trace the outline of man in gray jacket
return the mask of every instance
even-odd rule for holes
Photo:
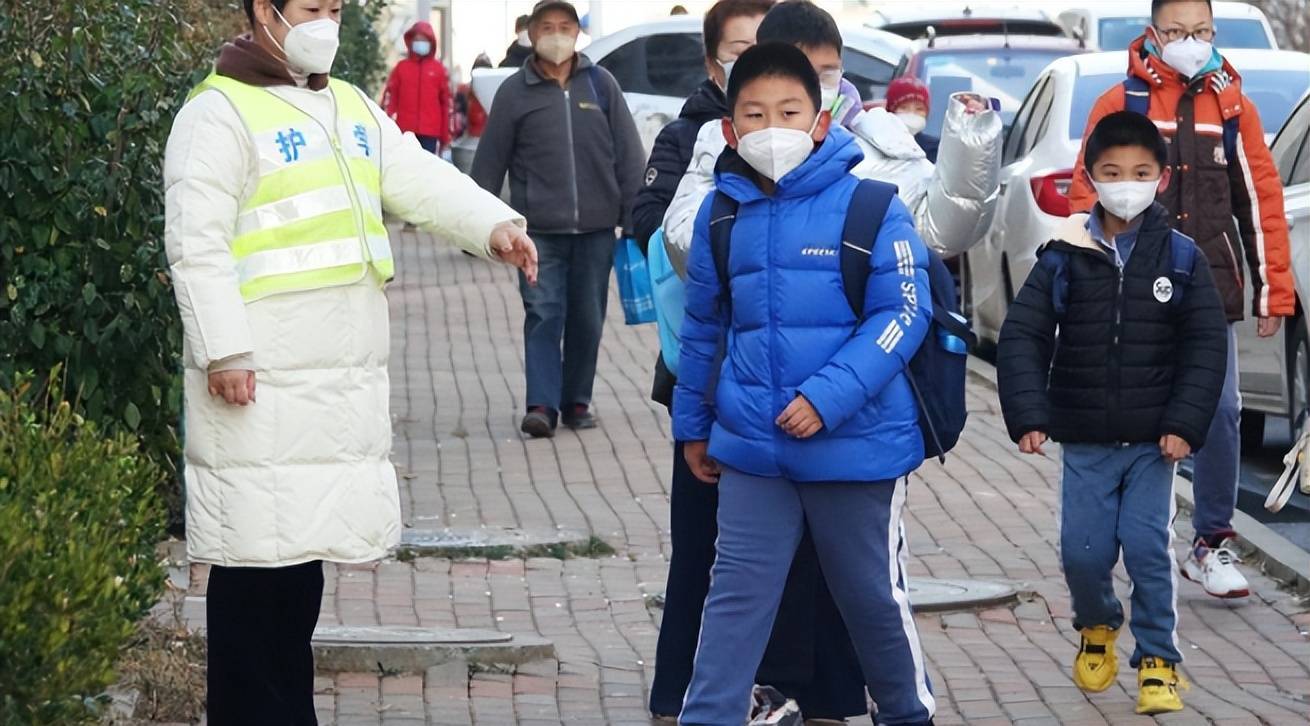
[[[598,353],[603,328],[617,227],[629,234],[632,202],[641,185],[645,151],[617,80],[574,49],[581,25],[575,7],[561,0],[543,0],[535,5],[528,28],[534,51],[519,72],[504,81],[496,95],[473,162],[471,177],[485,189],[497,194],[509,172],[512,207],[527,218],[528,230],[539,251],[539,283],[533,288],[520,276],[520,287],[525,309],[526,415],[520,428],[534,439],[553,436],[557,422],[576,429],[596,427],[591,401]]]

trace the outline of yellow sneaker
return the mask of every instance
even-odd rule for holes
[[[1186,680],[1177,673],[1176,665],[1155,657],[1148,657],[1143,659],[1139,667],[1139,696],[1136,713],[1150,715],[1180,711],[1185,707],[1178,692],[1179,688],[1186,689],[1190,687]]]
[[[1073,669],[1074,683],[1085,692],[1101,692],[1109,688],[1114,682],[1117,675],[1118,665],[1114,646],[1119,630],[1102,625],[1089,628],[1083,628],[1080,632],[1082,641]]]

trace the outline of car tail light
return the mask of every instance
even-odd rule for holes
[[[1034,198],[1040,210],[1054,216],[1068,217],[1072,212],[1068,195],[1072,185],[1073,171],[1066,169],[1030,179]]]

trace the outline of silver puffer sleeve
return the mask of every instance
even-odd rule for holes
[[[925,243],[945,257],[956,256],[966,251],[982,238],[991,224],[997,203],[1003,126],[1000,115],[991,109],[969,114],[960,93],[950,97],[943,125],[935,172],[930,180],[926,196],[915,211],[916,225]]]

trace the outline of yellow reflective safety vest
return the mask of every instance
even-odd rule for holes
[[[213,73],[191,92],[192,97],[211,88],[223,94],[240,114],[258,154],[258,184],[252,196],[242,201],[231,248],[237,267],[241,296],[247,303],[273,295],[352,284],[371,274],[382,284],[394,277],[394,263],[381,208],[381,128],[356,87],[334,78],[328,82],[336,110],[334,128],[329,128],[270,91]]]

